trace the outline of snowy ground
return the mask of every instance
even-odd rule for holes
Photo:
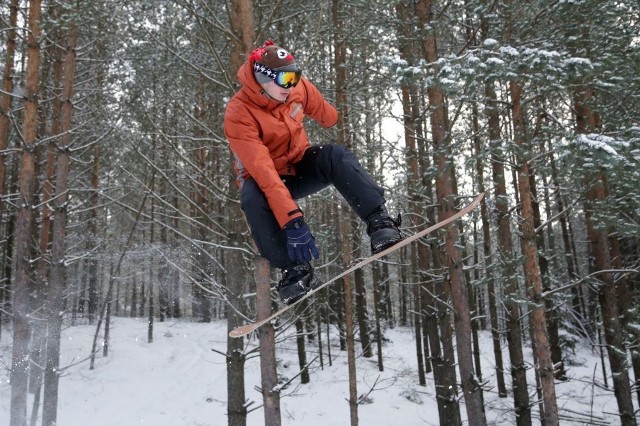
[[[67,369],[60,382],[59,424],[66,426],[127,426],[132,425],[181,426],[226,425],[226,373],[224,357],[211,350],[225,351],[226,323],[221,321],[208,324],[173,321],[155,324],[155,341],[147,344],[147,323],[143,320],[115,318],[112,323],[112,341],[108,358],[98,356],[95,370],[89,370],[88,362],[79,363]],[[397,328],[386,333],[389,340],[384,349],[385,371],[379,372],[374,359],[357,358],[358,394],[370,392],[369,403],[359,406],[359,420],[362,425],[438,425],[438,417],[431,375],[425,388],[417,384],[415,350],[411,329]],[[312,367],[311,384],[299,385],[299,378],[283,391],[281,402],[282,424],[312,426],[349,425],[347,355],[334,345],[330,351],[333,359],[330,367],[325,356],[325,369],[320,369],[317,361]],[[570,366],[569,374],[572,380],[557,384],[558,403],[564,424],[619,425],[615,400],[612,392],[594,384],[603,382],[598,356],[586,345],[577,348],[574,358],[579,364]],[[489,334],[483,334],[484,376],[491,388],[485,394],[488,422],[493,425],[514,425],[511,398],[499,399],[495,391]],[[90,350],[94,326],[74,326],[63,331],[62,365],[70,365],[86,358]],[[4,329],[0,346],[0,424],[8,424],[10,399],[9,371],[11,358],[9,329]],[[253,357],[246,364],[246,395],[256,409],[248,415],[248,425],[264,425],[260,393],[254,389],[260,385],[259,358]],[[278,345],[279,376],[293,377],[298,372],[295,339],[288,339]],[[308,360],[316,358],[317,348],[309,345]],[[247,345],[255,346],[257,341],[251,340]],[[461,405],[462,416],[466,415]]]

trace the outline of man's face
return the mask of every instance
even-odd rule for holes
[[[270,82],[260,84],[261,86],[270,97],[281,102],[285,102],[289,94],[290,94],[291,88],[283,88],[279,86],[273,81],[268,81]]]

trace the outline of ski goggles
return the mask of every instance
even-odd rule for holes
[[[295,71],[276,71],[274,80],[277,85],[283,88],[288,88],[295,87],[301,79],[301,70]]]
[[[275,71],[263,65],[254,62],[254,71],[262,74],[273,79],[276,85],[286,89],[294,87],[297,85],[301,78],[301,70],[289,71]]]

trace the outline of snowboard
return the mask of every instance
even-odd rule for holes
[[[473,201],[450,217],[439,222],[423,230],[418,232],[387,248],[369,257],[365,258],[347,269],[338,275],[332,278],[313,289],[295,302],[280,309],[268,317],[259,321],[246,324],[236,328],[229,332],[229,336],[233,338],[238,338],[248,334],[285,313],[306,299],[312,296],[317,292],[330,285],[346,275],[363,267],[433,232],[464,216],[469,213],[478,206],[485,194],[481,192]]]

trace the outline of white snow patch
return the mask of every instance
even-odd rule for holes
[[[135,425],[182,426],[227,425],[226,359],[215,351],[226,352],[227,322],[217,321],[207,324],[173,320],[154,323],[155,337],[153,343],[147,343],[147,323],[146,319],[112,318],[110,350],[108,358],[98,354],[95,370],[90,370],[86,361],[66,369],[60,380],[58,422],[66,426],[131,426]],[[404,327],[384,331],[387,341],[383,347],[384,371],[379,372],[375,357],[367,359],[361,356],[361,347],[357,347],[357,379],[358,395],[368,395],[367,404],[358,406],[358,415],[361,425],[436,425],[439,421],[432,373],[428,375],[425,387],[418,385],[417,364],[413,329]],[[323,339],[324,369],[317,360],[310,367],[311,383],[302,386],[297,378],[281,394],[282,425],[318,426],[350,424],[347,354],[339,348],[338,334],[334,329],[331,341],[332,366],[328,364],[326,335]],[[568,369],[569,381],[556,383],[559,412],[581,424],[590,424],[589,419],[618,424],[614,393],[595,384],[602,382],[599,355],[585,342],[578,342],[573,359],[580,361]],[[488,389],[484,394],[488,424],[502,426],[515,424],[512,398],[498,398],[491,336],[488,331],[481,331],[482,379]],[[64,328],[62,337],[61,362],[64,367],[85,359],[91,347],[95,326],[83,325]],[[9,375],[11,356],[11,330],[4,326],[0,345],[0,406],[0,424],[9,424],[10,394]],[[280,376],[292,377],[299,371],[294,330],[286,330],[276,346]],[[249,409],[262,405],[262,394],[255,388],[261,386],[259,357],[253,356],[245,363],[245,386]],[[264,416],[261,408],[247,415],[248,426],[264,425]],[[312,360],[318,356],[318,345],[309,343],[307,347],[307,359]],[[535,380],[533,368],[527,371],[530,394],[535,395]],[[258,341],[253,337],[245,343],[248,351],[257,347]],[[463,423],[467,423],[463,399],[460,407]],[[524,348],[527,361],[532,359],[530,348]],[[505,366],[508,371],[508,352],[504,348]],[[534,419],[540,418],[534,403]],[[33,395],[29,395],[28,407],[32,405]],[[507,372],[506,383],[512,383]]]

